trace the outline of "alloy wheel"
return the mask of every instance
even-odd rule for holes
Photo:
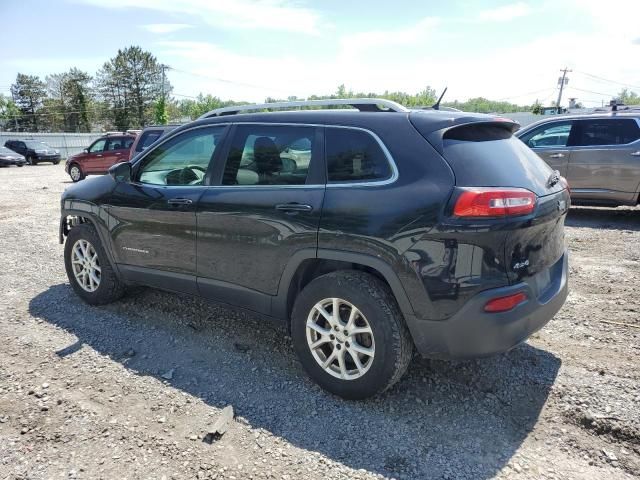
[[[79,168],[80,167],[74,166],[71,167],[70,171],[70,175],[72,179],[72,180],[77,181],[79,180],[81,176],[81,172]]]
[[[101,277],[101,268],[99,262],[98,255],[92,244],[86,240],[80,239],[72,246],[71,261],[74,275],[76,280],[82,289],[91,293],[96,291],[100,285]]]
[[[311,310],[308,316],[306,326],[306,337],[309,348],[315,360],[325,372],[337,378],[345,380],[354,380],[365,375],[373,363],[375,352],[375,343],[372,329],[366,318],[356,306],[345,300],[338,298],[327,298],[317,303]]]

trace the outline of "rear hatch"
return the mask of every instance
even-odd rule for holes
[[[451,223],[464,225],[467,230],[471,226],[475,226],[478,233],[490,230],[494,236],[498,231],[504,232],[504,266],[510,282],[528,281],[534,283],[538,292],[543,293],[550,280],[551,267],[558,263],[565,250],[564,221],[569,204],[569,195],[565,181],[532,151],[512,134],[518,127],[517,123],[504,119],[481,116],[472,119],[464,118],[463,123],[430,131],[427,122],[416,121],[412,115],[413,124],[442,155],[451,167],[456,179],[456,185],[445,215]],[[459,208],[462,195],[482,197],[487,192],[508,192],[505,196],[506,208],[497,215],[479,210]],[[531,203],[525,206],[528,196]],[[509,198],[509,192],[513,193],[513,199]],[[514,204],[509,206],[512,199]]]

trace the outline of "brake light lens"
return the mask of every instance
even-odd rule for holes
[[[486,303],[484,308],[485,312],[494,313],[509,311],[517,306],[527,300],[527,296],[524,292],[520,292],[515,294],[507,296],[495,298],[491,300]]]
[[[519,188],[495,188],[476,187],[472,188],[464,188],[456,201],[453,214],[457,217],[467,218],[482,217],[499,217],[523,215],[529,214],[534,210],[537,198],[535,194],[527,189]]]

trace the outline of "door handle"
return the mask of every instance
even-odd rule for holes
[[[97,154],[96,157],[101,157],[104,155],[100,154]]]
[[[186,198],[172,198],[174,199],[170,199],[167,201],[168,205],[175,206],[184,206],[192,204],[194,202],[190,199]]]
[[[549,158],[555,159],[559,158],[563,158],[565,155],[562,153],[555,153],[557,154],[553,154],[549,155]]]
[[[636,151],[636,152],[631,153],[631,155],[636,157],[640,157],[640,151]]]
[[[313,210],[313,208],[311,205],[294,203],[289,203],[287,204],[279,204],[275,206],[275,209],[279,211],[290,212],[309,212]]]

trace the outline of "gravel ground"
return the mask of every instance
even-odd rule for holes
[[[53,478],[213,478],[224,479],[267,478],[554,478],[615,479],[638,478],[640,471],[640,247],[640,209],[573,208],[569,214],[567,232],[571,255],[571,295],[555,319],[529,342],[504,355],[473,362],[414,361],[406,377],[388,393],[366,402],[347,402],[326,394],[304,376],[285,331],[254,318],[191,298],[142,288],[115,304],[104,307],[88,307],[72,293],[64,273],[62,248],[57,242],[59,196],[69,182],[61,166],[40,166],[0,170],[0,479]],[[234,406],[236,417],[225,434],[209,443],[207,433],[226,405]]]

